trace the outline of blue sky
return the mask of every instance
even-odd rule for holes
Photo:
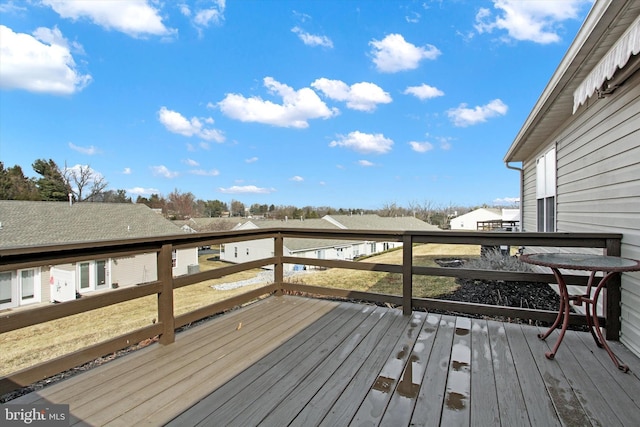
[[[0,1],[0,159],[7,167],[19,164],[28,176],[35,176],[30,164],[37,158],[51,158],[61,166],[88,165],[109,182],[109,189],[126,189],[130,196],[192,192],[199,199],[282,205],[379,208],[388,203],[450,205],[511,204],[519,195],[519,173],[505,168],[502,158],[563,56],[591,7],[591,0],[509,0],[331,1],[241,0],[195,1],[72,1]]]

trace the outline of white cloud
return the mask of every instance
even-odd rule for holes
[[[127,167],[125,167],[122,172],[122,174],[126,175],[130,175],[132,172],[131,168]]]
[[[70,142],[68,144],[71,149],[78,152],[88,155],[93,155],[99,153],[99,151],[96,147],[92,146],[86,147],[77,146]]]
[[[75,20],[85,18],[102,27],[109,30],[113,29],[134,37],[149,35],[165,36],[175,34],[177,30],[167,28],[163,23],[159,11],[150,5],[147,1],[125,0],[119,0],[116,7],[113,1],[107,0],[78,1],[74,0],[42,0],[42,3],[49,6],[63,18]]]
[[[270,77],[265,77],[264,82],[265,87],[272,93],[281,97],[283,101],[281,105],[255,97],[246,98],[237,94],[228,94],[218,105],[223,113],[229,117],[245,122],[254,122],[283,127],[308,128],[308,119],[323,118],[330,118],[338,113],[337,109],[330,110],[312,89],[304,88],[297,91],[286,85],[278,82]]]
[[[64,37],[58,28],[51,29],[40,27],[34,31],[33,36],[25,33],[16,33],[5,25],[0,25],[0,82],[0,89],[21,89],[38,93],[46,93],[58,95],[68,95],[82,90],[91,82],[92,78],[89,74],[82,74],[77,68],[71,53],[68,41]],[[74,43],[75,50],[81,50],[81,46]]]
[[[367,160],[359,160],[358,163],[360,166],[365,167],[370,167],[374,166],[374,163]]]
[[[253,163],[259,160],[258,157],[252,157],[244,160],[246,161],[244,162],[249,163]]]
[[[189,173],[200,176],[217,176],[221,173],[219,171],[214,169],[210,170],[205,170],[200,169],[196,170],[191,170]]]
[[[246,186],[234,186],[226,188],[220,187],[217,189],[221,192],[225,194],[245,194],[249,193],[258,194],[270,194],[276,190],[272,188],[262,188],[252,185],[248,185]]]
[[[412,141],[408,143],[411,146],[412,150],[416,152],[423,153],[431,150],[434,148],[433,144],[432,144],[428,142],[420,142]]]
[[[200,166],[198,165],[200,164],[196,161],[192,159],[185,159],[183,162],[189,166],[194,167]]]
[[[226,0],[212,0],[212,7],[200,9],[196,11],[194,18],[194,22],[196,26],[201,27],[207,27],[211,24],[220,25],[224,20],[224,13],[226,6]]]
[[[405,41],[402,35],[398,34],[390,34],[380,41],[374,40],[368,43],[373,47],[371,53],[373,56],[373,61],[379,71],[388,73],[392,73],[400,71],[416,69],[419,65],[420,61],[424,59],[435,59],[442,53],[434,46],[429,44],[424,47],[419,47]]]
[[[167,167],[163,165],[158,165],[160,166],[152,166],[151,169],[154,175],[159,176],[160,176],[171,179],[176,177],[180,174],[179,173],[174,171],[170,171]]]
[[[291,31],[297,34],[300,40],[302,40],[305,45],[312,46],[321,46],[329,48],[333,48],[332,40],[325,36],[313,35],[304,31],[300,28],[296,26]]]
[[[220,130],[204,128],[200,119],[196,117],[193,117],[189,120],[178,112],[170,110],[163,106],[158,112],[159,120],[170,132],[183,135],[189,137],[196,136],[206,140],[213,140],[217,142],[224,142],[225,138],[223,133]],[[213,119],[207,118],[205,122],[210,123]]]
[[[383,154],[389,152],[393,145],[393,140],[386,138],[381,134],[368,134],[357,131],[353,131],[346,136],[343,135],[339,135],[337,140],[330,142],[329,147],[342,147],[349,148],[361,153],[370,153]]]
[[[576,19],[580,18],[579,12],[584,5],[591,4],[593,0],[565,0],[561,1],[521,0],[494,0],[495,16],[489,9],[481,8],[477,14],[475,28],[480,33],[491,33],[494,29],[505,30],[510,39],[531,41],[542,44],[554,43],[560,40],[559,32],[562,22],[569,19]]]
[[[434,87],[430,86],[426,84],[423,84],[419,86],[415,86],[407,87],[403,93],[412,95],[420,99],[420,100],[424,100],[442,96],[444,95],[444,92]]]
[[[410,11],[408,15],[405,16],[405,20],[409,23],[419,23],[421,18],[421,14],[414,11]]]
[[[133,187],[135,188],[127,189],[126,191],[131,194],[140,195],[146,195],[159,194],[161,190],[154,188]]]
[[[507,114],[508,109],[507,105],[503,103],[500,99],[496,99],[483,106],[477,106],[474,108],[467,108],[467,104],[462,104],[458,107],[447,111],[447,114],[456,127],[465,127],[488,121],[487,119]]]
[[[73,175],[79,176],[82,174],[87,174],[87,176],[91,178],[90,181],[94,181],[97,179],[103,179],[104,177],[100,173],[93,169],[88,165],[77,164],[71,167],[65,167],[63,172],[67,172]]]
[[[324,78],[320,78],[311,83],[312,87],[320,91],[329,98],[339,101],[346,101],[348,108],[361,111],[371,111],[375,110],[378,104],[384,104],[392,102],[391,96],[381,88],[373,83],[365,82],[356,83],[350,86],[339,80],[332,80]]]
[[[292,176],[294,177],[290,178],[291,181],[300,182],[304,181],[304,178],[300,176]]]

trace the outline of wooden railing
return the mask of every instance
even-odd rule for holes
[[[413,266],[413,245],[430,243],[490,246],[508,245],[514,247],[544,247],[597,249],[614,256],[620,256],[622,235],[595,233],[520,233],[498,232],[333,230],[275,228],[266,229],[179,235],[169,237],[85,243],[39,247],[0,249],[0,272],[20,269],[150,253],[157,253],[157,281],[116,289],[67,302],[45,305],[23,310],[0,311],[0,334],[53,320],[152,295],[157,295],[157,323],[0,378],[0,395],[150,338],[158,337],[161,344],[174,343],[176,328],[224,311],[267,294],[286,291],[353,299],[402,306],[404,314],[410,314],[413,308],[546,321],[553,321],[556,312],[412,297],[412,275],[419,275],[528,282],[554,283],[553,274]],[[382,294],[288,283],[284,279],[284,264],[303,264],[309,266],[395,273],[402,274],[402,295]],[[403,242],[401,265],[284,256],[284,238],[328,239],[376,242]],[[253,240],[274,239],[274,256],[179,277],[172,277],[172,250]],[[174,289],[248,270],[273,265],[274,282],[261,288],[176,316],[173,303]],[[618,339],[620,328],[620,282],[618,278],[608,282],[603,322],[606,327],[606,339]],[[587,278],[583,276],[566,275],[567,284],[585,286]],[[582,316],[572,315],[570,321],[574,324],[585,324]]]

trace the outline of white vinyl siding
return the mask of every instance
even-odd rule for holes
[[[640,260],[640,73],[636,73],[633,77],[611,95],[582,107],[548,143],[556,142],[557,172],[556,230],[560,232],[607,232],[623,234],[622,256]],[[635,353],[640,356],[640,273],[625,273],[622,278],[622,320],[621,341]],[[530,202],[537,200],[536,188],[531,185],[531,176],[536,174],[536,156],[525,163],[525,204],[524,209],[525,225],[531,230],[536,218]]]

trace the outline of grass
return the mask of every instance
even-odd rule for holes
[[[322,271],[293,276],[285,280],[296,283],[311,285],[395,295],[402,295],[402,274],[393,273],[337,269],[330,269]],[[463,257],[467,258],[479,256],[480,247],[473,245],[422,244],[413,247],[413,265],[418,266],[438,267],[434,259],[448,257]],[[448,277],[420,276],[413,276],[413,297],[435,297],[455,291],[458,287],[454,278]],[[396,249],[361,260],[363,262],[401,265],[402,261],[402,249]]]
[[[5,333],[0,335],[0,375],[5,375],[63,355],[151,324],[157,320],[157,297],[153,295]],[[390,294],[401,294],[402,276],[398,274],[352,270],[332,269],[297,277],[306,284]],[[174,309],[177,316],[196,309],[263,286],[263,283],[225,291],[213,289],[213,285],[244,280],[255,277],[260,270],[254,269],[180,288],[174,293]],[[479,247],[468,245],[446,245],[429,244],[414,246],[414,266],[435,266],[434,259],[441,257],[465,256],[470,257],[479,255]],[[414,276],[414,296],[423,297],[442,295],[455,290],[457,286],[453,278],[439,277]],[[364,262],[396,264],[402,264],[402,250],[394,250],[367,258]],[[218,268],[227,264],[201,256],[199,260],[200,271]]]
[[[63,318],[0,334],[0,375],[5,375],[72,352],[99,342],[113,338],[151,324],[157,320],[157,297],[152,295],[145,297]],[[213,285],[253,278],[260,270],[254,269],[227,276],[223,278],[206,281],[177,289],[174,294],[174,314],[179,315],[264,285],[258,284],[232,290],[223,291],[212,289]],[[201,256],[199,262],[201,271],[214,269],[227,264],[210,260]]]

